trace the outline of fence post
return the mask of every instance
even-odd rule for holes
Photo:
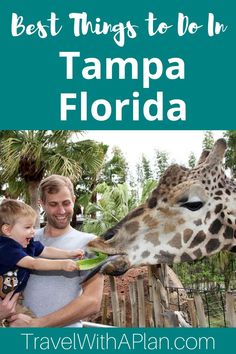
[[[204,310],[204,305],[202,299],[199,294],[194,294],[194,299],[196,307],[196,311],[197,311],[199,327],[208,327],[208,326]]]
[[[113,325],[116,326],[120,327],[120,309],[118,297],[118,293],[117,291],[115,279],[113,276],[109,276],[110,283],[111,289],[111,300],[112,304],[113,320]]]
[[[138,303],[138,317],[139,327],[145,327],[146,323],[145,320],[145,312],[146,314],[145,307],[144,290],[144,284],[142,276],[139,275],[137,279],[137,285]]]
[[[137,315],[138,311],[136,297],[136,284],[135,282],[131,282],[130,284],[129,282],[129,293],[131,308],[131,326],[133,327],[137,327],[138,325],[138,319]]]
[[[108,323],[108,312],[107,314],[108,306],[108,294],[104,294],[102,304],[102,324],[107,325]]]
[[[234,296],[231,292],[227,292],[226,295],[226,323],[227,327],[236,327],[236,316],[234,306]]]
[[[122,295],[121,299],[120,308],[121,311],[120,316],[120,323],[121,327],[126,327],[126,304],[125,295]]]
[[[153,327],[151,328],[155,327],[155,325],[153,315],[153,302],[147,301],[146,302],[146,310],[147,326],[149,327]]]
[[[163,306],[162,308],[161,299],[160,290],[160,286],[157,285],[157,283],[161,281],[157,280],[156,280],[154,276],[152,277],[153,283],[153,287],[152,285],[153,293],[153,300],[154,314],[154,318],[156,326],[157,327],[164,327]]]
[[[187,301],[188,307],[190,318],[191,323],[192,327],[196,328],[197,326],[198,328],[198,323],[197,319],[195,306],[194,299],[190,298],[188,298]]]
[[[149,266],[147,267],[148,271],[148,294],[149,300],[152,304],[153,302],[153,297],[152,282],[152,278],[153,272],[152,267],[154,266]]]

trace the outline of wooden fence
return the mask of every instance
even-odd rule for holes
[[[235,310],[236,292],[226,292],[224,296],[222,317],[224,317],[224,321],[219,325],[217,321],[213,322],[210,321],[210,306],[206,307],[203,294],[194,291],[190,292],[182,287],[169,286],[171,282],[168,276],[168,272],[166,266],[160,267],[148,267],[148,277],[140,275],[133,281],[129,283],[128,294],[119,294],[117,290],[116,281],[115,277],[109,277],[111,293],[104,295],[102,309],[102,314],[101,323],[120,327],[212,327],[216,326],[236,327],[236,314]],[[110,307],[112,310],[112,314],[107,313]]]

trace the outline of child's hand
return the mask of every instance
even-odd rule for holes
[[[62,266],[62,270],[70,272],[74,271],[79,269],[75,261],[69,260],[62,260],[61,262]]]
[[[69,259],[70,258],[80,258],[80,259],[84,257],[84,251],[80,249],[78,249],[76,250],[70,251]]]

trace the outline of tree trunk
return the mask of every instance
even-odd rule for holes
[[[40,213],[39,198],[38,189],[40,182],[41,181],[29,181],[28,184],[28,191],[30,199],[30,203],[31,207],[35,210],[37,214],[37,218],[35,226],[37,228],[41,227],[40,226]]]

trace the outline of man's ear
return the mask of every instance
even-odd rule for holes
[[[9,236],[11,235],[11,231],[12,227],[8,224],[3,224],[1,230],[4,235]]]

